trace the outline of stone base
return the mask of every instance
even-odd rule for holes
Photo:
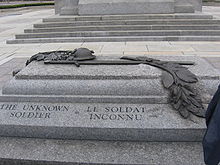
[[[159,14],[166,13],[174,13],[174,1],[172,0],[158,0],[154,1],[148,0],[140,0],[136,1],[126,0],[116,0],[118,1],[112,0],[80,0],[78,5],[79,11],[79,15],[106,15],[111,14],[109,15],[116,14],[133,14],[148,13],[146,14],[153,13],[161,13]]]
[[[60,15],[78,15],[78,7],[71,7],[73,8],[67,7],[63,7],[62,9],[61,7]]]
[[[203,165],[203,152],[201,143],[205,130],[205,120],[197,117],[192,117],[189,119],[184,119],[168,104],[167,93],[162,87],[160,80],[161,75],[161,71],[157,69],[143,64],[132,66],[82,66],[79,68],[73,65],[45,65],[41,62],[33,62],[15,76],[15,78],[4,87],[0,99],[0,164],[7,165],[61,165],[96,164],[111,165],[115,164],[132,165],[136,165],[165,164],[174,165],[178,164]],[[203,93],[204,96],[211,94],[212,95],[219,82],[219,72],[204,60],[197,57],[171,57],[167,56],[158,57],[152,56],[155,58],[172,61],[177,60],[190,61],[194,61],[196,65],[187,67],[199,77],[201,88],[209,93]],[[129,81],[140,80],[154,81],[154,84],[140,81],[136,88],[129,89]],[[124,89],[117,88],[121,83],[125,85]],[[152,91],[147,91],[153,88],[158,90]],[[93,84],[97,84],[99,88],[93,89],[97,86]],[[81,79],[84,83],[78,83]],[[63,82],[73,82],[68,84]],[[90,83],[93,81],[97,83]]]
[[[130,141],[159,141],[163,142],[188,141],[201,141],[204,135],[205,129],[205,123],[204,119],[194,117],[189,121],[180,117],[178,113],[172,109],[169,105],[165,104],[118,104],[82,103],[46,103],[40,101],[36,102],[1,102],[0,105],[1,115],[0,120],[0,136],[33,137],[42,138],[65,139],[76,139],[99,140]],[[30,100],[27,96],[25,100]]]
[[[204,165],[203,160],[203,154],[202,147],[201,143],[195,142],[181,142],[175,143],[163,142],[165,143],[157,142],[122,142],[102,141],[68,140],[61,140],[25,138],[0,138],[0,164],[5,165],[16,165],[20,164],[25,165],[72,165],[87,164],[95,165],[99,164],[106,165],[154,165],[162,164],[167,165]]]
[[[193,13],[194,11],[194,9],[192,5],[176,5],[174,11],[175,9],[175,13]]]
[[[85,0],[55,0],[55,12],[56,14],[67,15],[75,15],[76,13],[76,9],[78,9],[78,15],[106,15],[111,14],[109,15],[120,14],[152,14],[179,13],[193,13],[196,11],[202,11],[202,0],[153,0],[155,1],[149,0],[134,0],[136,1],[130,0]],[[60,10],[63,8],[75,8],[74,11],[69,9],[64,11]]]
[[[68,139],[106,140],[135,141],[201,141],[205,131],[205,120],[194,116],[189,119],[183,119],[177,111],[173,110],[168,101],[168,93],[161,84],[161,70],[144,64],[134,65],[83,65],[78,68],[74,65],[46,65],[41,62],[34,61],[15,76],[15,78],[4,86],[0,98],[0,136],[12,136],[45,138]],[[153,57],[161,60],[178,61],[193,61],[197,64],[193,66],[188,66],[191,71],[197,75],[200,81],[196,87],[202,95],[204,105],[208,103],[216,85],[219,81],[219,72],[204,60],[197,57]],[[106,57],[96,57],[101,60],[110,59]]]

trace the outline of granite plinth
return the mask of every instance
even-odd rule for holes
[[[179,117],[179,114],[173,110],[168,104],[117,104],[82,103],[84,104],[77,103],[73,104],[69,103],[47,103],[25,102],[21,103],[13,102],[0,102],[1,119],[0,122],[0,136],[7,136],[31,137],[46,138],[71,139],[110,140],[118,140],[141,141],[201,141],[204,134],[205,128],[204,120],[196,117],[191,119],[193,121],[189,121]]]
[[[84,0],[80,0],[78,6],[79,11],[79,15],[96,15],[115,14],[131,14],[150,13],[174,13],[174,1],[172,0],[153,0],[155,1],[149,0],[138,0],[134,1],[128,0],[89,0],[91,1]]]
[[[78,68],[74,65],[46,65],[41,62],[32,62],[14,77],[15,78],[4,86],[0,98],[0,136],[7,136],[30,137],[47,138],[70,139],[105,140],[153,141],[201,141],[205,131],[205,120],[193,116],[188,120],[181,118],[178,112],[172,109],[168,102],[169,95],[162,85],[161,80],[161,70],[144,64],[134,65],[109,66],[95,65],[82,66]],[[219,71],[215,69],[203,59],[196,57],[157,57],[153,57],[161,60],[176,61],[194,61],[195,65],[187,67],[199,77],[199,83],[195,86],[202,95],[204,105],[208,103],[215,87],[207,82],[219,82]],[[98,60],[115,60],[114,58],[104,57],[97,57]]]
[[[83,15],[94,15],[117,14],[135,14],[139,13],[143,14],[146,13],[151,14],[155,13],[159,14],[172,13],[194,13],[194,11],[202,11],[202,0],[157,0],[151,1],[153,0],[134,0],[136,1],[130,0],[92,0],[88,1],[86,0],[55,0],[55,12],[56,14],[67,15],[76,15],[74,14]]]
[[[172,142],[168,143],[169,142],[124,142],[102,141],[93,141],[65,140],[38,139],[30,138],[0,138],[0,160],[2,163],[2,165],[17,165],[19,164],[26,165],[87,165],[89,164],[96,165],[100,164],[105,165],[156,165],[160,164],[173,165],[204,165],[203,160],[203,156],[202,147],[201,143],[195,142],[180,142],[176,143]]]
[[[63,15],[77,15],[78,13],[78,4],[79,0],[65,0],[62,8],[61,9],[60,14]]]
[[[195,11],[202,11],[202,0],[176,0],[175,3],[175,5],[181,5],[179,6],[183,5],[184,6],[191,5]]]
[[[3,87],[2,93],[9,95],[62,95],[85,96],[100,96],[101,98],[104,96],[118,97],[125,98],[130,96],[133,97],[162,96],[167,96],[168,92],[163,88],[161,81],[161,76],[162,72],[160,69],[147,65],[142,64],[136,65],[88,65],[83,65],[78,68],[74,65],[46,65],[42,62],[33,62],[15,76],[15,78]],[[203,93],[209,93],[213,94],[215,90],[213,86],[205,82],[211,80],[214,82],[219,82],[219,72],[215,69],[203,59],[196,57],[162,57],[158,56],[152,58],[171,61],[194,61],[195,65],[191,66],[187,66],[200,80],[198,87]],[[109,57],[98,57],[98,60],[110,60]],[[110,59],[114,60],[116,59],[112,58]]]

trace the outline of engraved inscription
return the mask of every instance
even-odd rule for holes
[[[1,105],[0,106],[0,110],[16,110],[16,109],[18,105],[16,104],[3,104]]]
[[[52,115],[56,112],[65,112],[69,111],[69,107],[64,105],[49,105],[31,104],[0,104],[0,110],[4,110],[9,112],[9,117],[12,118],[16,118],[21,119],[19,118],[37,119],[49,119],[54,116]]]
[[[47,105],[32,105],[34,104],[28,105],[29,104],[23,106],[23,110],[32,111],[68,111],[68,109],[66,106],[54,105],[56,106],[50,105],[51,106]]]
[[[95,107],[88,107],[87,112],[89,115],[89,119],[93,121],[103,120],[118,121],[139,121],[143,119],[143,112],[144,114],[146,110],[145,107],[128,107],[130,106],[125,107],[119,106],[121,107],[112,106],[114,107],[106,107],[99,109],[98,108],[94,106]]]
[[[23,118],[50,118],[51,113],[45,113],[31,112],[11,112],[10,115],[10,117]]]
[[[63,115],[67,116],[71,118],[77,115],[76,120],[77,120],[86,116],[87,120],[92,121],[110,121],[114,122],[119,121],[139,121],[143,120],[146,112],[147,112],[147,108],[143,106],[127,105],[129,106],[123,105],[118,106],[116,105],[107,105],[107,104],[99,106],[100,105],[91,105],[78,108],[77,109],[77,105],[73,106],[68,106],[64,104],[50,104],[30,103],[4,103],[0,104],[0,111],[4,111],[4,115],[5,113],[9,118],[18,119],[52,119],[57,117],[61,115]]]

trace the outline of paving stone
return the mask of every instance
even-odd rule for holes
[[[2,47],[1,48],[0,47],[1,53],[10,54],[11,54],[17,51],[18,50],[20,49],[17,47]]]
[[[106,52],[113,51],[113,52],[120,51],[125,51],[125,46],[121,45],[104,45],[102,49],[102,52]]]
[[[205,57],[206,60],[210,63],[216,68],[219,69],[220,72],[220,56],[218,57]]]
[[[28,58],[12,58],[14,59],[10,60],[10,63],[20,63],[18,64],[22,63],[25,63]]]
[[[194,51],[194,49],[190,46],[180,46],[182,45],[175,46],[169,45],[171,46],[167,46],[153,45],[148,45],[149,52],[150,51]]]
[[[134,46],[129,45],[129,46],[126,45],[123,49],[126,51],[130,52],[131,51],[135,51],[133,52],[138,51],[148,51],[148,49],[146,45],[139,45],[137,46],[138,45]]]
[[[12,79],[13,78],[12,74],[8,74],[0,77],[0,81],[2,81],[6,82]]]
[[[206,41],[201,41],[203,42],[197,41],[198,42],[190,41],[179,41],[177,42],[173,41],[169,41],[170,45],[199,45],[214,44],[220,44],[219,42],[216,42],[212,41],[214,42]]]
[[[107,51],[102,51],[99,53],[97,53],[95,54],[104,55],[102,56],[107,55],[111,55],[109,56],[113,55],[122,56],[124,52],[121,50],[117,50],[119,51],[115,50],[109,51],[111,50]]]
[[[5,69],[12,69],[18,65],[18,63],[13,63],[13,64],[9,61],[5,63],[1,65],[0,64],[0,68]]]
[[[129,45],[133,46],[131,45],[135,46],[138,45],[136,46],[141,45],[156,45],[154,44],[158,45],[156,44],[165,45],[169,45],[171,44],[167,41],[166,41],[158,42],[160,41],[156,42],[144,41],[140,42],[142,41],[138,41],[134,42],[126,42],[126,46],[131,46]]]
[[[212,44],[196,45],[192,45],[193,48],[197,51],[201,51],[206,52],[206,51],[210,52],[214,51],[212,52],[220,51],[220,44],[216,44],[212,43]]]
[[[137,52],[139,51],[135,52],[132,52],[124,51],[124,55],[133,55],[137,54],[137,55],[141,54],[146,55],[160,55],[175,56],[180,56],[185,54],[181,51],[170,51],[172,52],[168,51],[160,51],[156,52],[158,51],[155,51],[151,52],[153,51],[147,52],[149,51],[145,52]]]
[[[13,68],[4,67],[0,67],[0,77],[5,75],[10,74],[13,69]]]
[[[220,56],[220,52],[216,52],[212,51],[214,52],[205,51],[203,52],[199,51],[196,51],[192,52],[182,52],[186,55],[196,55],[202,57],[219,57]]]
[[[8,81],[0,81],[0,93],[2,88],[7,82]]]
[[[82,47],[83,43],[63,43],[58,45],[61,47],[58,49],[62,49],[65,50],[63,49],[69,50],[73,50],[77,48]],[[100,44],[95,44],[96,46]],[[47,45],[46,43],[45,45]],[[86,47],[85,45],[84,47]]]
[[[96,46],[94,45],[98,46],[97,45],[108,47],[114,47],[115,46],[120,47],[124,47],[126,44],[126,42],[85,42],[81,45],[84,46]]]

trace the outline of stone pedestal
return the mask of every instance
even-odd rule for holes
[[[79,0],[65,0],[65,4],[61,9],[60,14],[63,15],[77,15],[78,13],[78,4]]]
[[[111,140],[150,141],[201,141],[205,130],[205,120],[194,116],[189,120],[182,118],[177,111],[173,110],[169,102],[169,93],[163,86],[161,82],[161,70],[144,64],[134,65],[83,65],[78,68],[74,65],[45,65],[42,61],[38,62],[34,61],[15,76],[16,77],[4,86],[0,98],[0,136],[11,136],[43,138],[66,139]],[[174,61],[180,60],[187,61],[193,61],[197,64],[194,66],[189,66],[191,71],[197,75],[200,80],[196,88],[201,92],[204,104],[207,104],[215,88],[219,81],[219,73],[206,62],[204,60],[194,57],[157,57],[158,59]],[[105,60],[107,59],[99,56],[98,60]]]
[[[149,0],[96,0],[55,0],[55,12],[56,14],[67,15],[102,15],[109,14],[107,15],[122,14],[154,14],[177,13],[192,13],[196,11],[201,11],[202,7],[202,0],[153,0],[155,1]]]
[[[90,1],[84,0],[80,0],[79,3],[79,15],[99,15],[105,14],[103,15],[122,14],[139,14],[146,13],[144,14],[169,13],[174,13],[174,0],[158,0],[154,1],[148,0],[136,0],[138,1],[130,0],[88,0]]]
[[[78,15],[78,4],[79,0],[55,0],[55,14],[66,15]]]
[[[0,98],[0,163],[5,164],[29,164],[34,165],[40,164],[44,165],[53,164],[65,165],[70,164],[123,164],[127,165],[142,164],[167,164],[171,165],[182,164],[188,164],[197,165],[203,163],[201,143],[206,128],[204,119],[193,116],[189,119],[183,119],[176,110],[173,109],[168,100],[168,91],[163,88],[161,81],[162,70],[144,64],[134,65],[81,65],[79,68],[74,65],[45,64],[41,62],[34,61],[17,74],[11,81],[4,86]],[[158,57],[152,56],[161,60],[177,61],[192,61],[196,64],[192,66],[186,66],[199,78],[199,82],[196,86],[198,90],[202,93],[203,103],[208,103],[219,82],[219,72],[204,60],[197,57],[188,56],[174,57],[164,56]],[[109,60],[113,58],[98,57],[99,60]]]

